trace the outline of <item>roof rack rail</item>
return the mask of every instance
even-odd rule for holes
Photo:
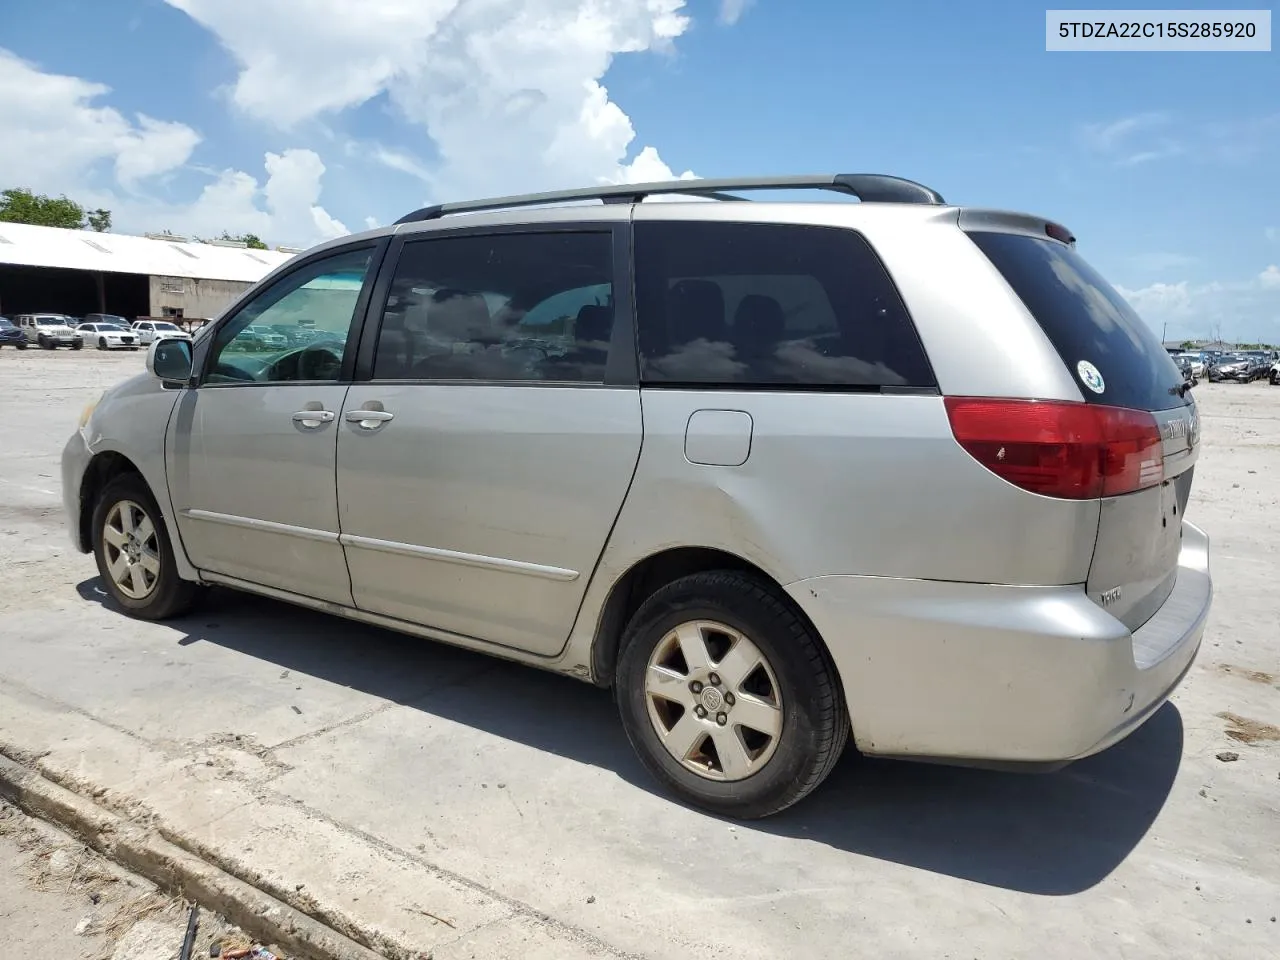
[[[751,178],[697,179],[606,186],[445,203],[424,207],[397,220],[396,225],[442,218],[447,214],[484,211],[554,203],[597,199],[607,204],[640,202],[652,195],[683,195],[723,201],[746,200],[726,191],[785,190],[824,190],[851,195],[864,202],[888,202],[930,204],[944,204],[942,196],[933,189],[913,181],[893,176],[876,174],[829,174]]]

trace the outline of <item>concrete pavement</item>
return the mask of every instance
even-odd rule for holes
[[[92,560],[70,550],[58,506],[56,455],[82,407],[100,387],[142,366],[138,355],[11,354],[0,360],[0,750],[133,827],[151,832],[387,957],[679,958],[728,953],[740,958],[961,957],[1261,957],[1280,949],[1280,766],[1280,611],[1273,585],[1280,562],[1280,387],[1201,384],[1205,445],[1189,516],[1213,536],[1217,598],[1200,659],[1175,699],[1129,741],[1053,775],[1014,775],[846,759],[816,795],[784,815],[756,824],[731,824],[684,808],[659,793],[630,753],[608,694],[573,681],[247,596],[219,592],[194,616],[162,626],[132,621],[105,605]]]

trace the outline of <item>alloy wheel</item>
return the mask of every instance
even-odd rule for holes
[[[743,633],[718,621],[698,620],[677,625],[655,646],[645,672],[645,698],[648,715],[656,735],[670,755],[689,770],[711,781],[738,781],[755,774],[767,764],[778,746],[783,726],[782,698],[776,674],[761,650]]]
[[[126,596],[135,600],[145,599],[155,590],[161,572],[159,539],[155,525],[145,509],[132,500],[120,500],[108,511],[103,530],[103,546],[108,573],[116,587]]]

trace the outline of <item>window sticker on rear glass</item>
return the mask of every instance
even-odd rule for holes
[[[1076,367],[1080,379],[1087,388],[1097,394],[1102,394],[1105,390],[1105,384],[1102,374],[1091,362],[1081,360]]]

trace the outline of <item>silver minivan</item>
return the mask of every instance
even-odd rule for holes
[[[1211,599],[1207,537],[1184,518],[1200,444],[1197,408],[1174,361],[1127,303],[1080,255],[1068,229],[1036,216],[947,205],[932,189],[890,176],[840,175],[619,186],[428,207],[392,226],[328,242],[285,264],[242,296],[195,341],[156,339],[144,373],[109,390],[83,416],[63,455],[64,496],[75,546],[94,553],[107,590],[125,612],[153,620],[185,614],[207,583],[225,585],[568,674],[613,690],[627,735],[653,775],[683,800],[730,817],[764,817],[794,804],[827,777],[850,739],[861,754],[1045,770],[1103,750],[1140,726],[1168,698],[1195,658]],[[247,327],[308,327],[297,347],[268,355],[242,349]],[[843,193],[845,202],[749,202],[741,193],[777,188]],[[686,202],[642,202],[666,193]]]

